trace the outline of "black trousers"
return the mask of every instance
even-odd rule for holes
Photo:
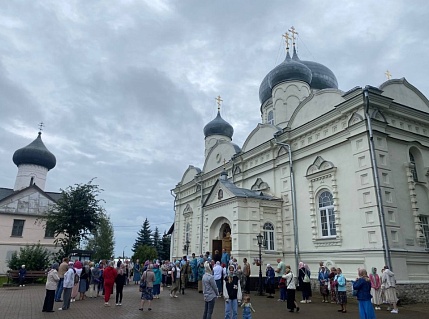
[[[55,295],[55,290],[46,290],[46,294],[45,297],[42,311],[45,312],[49,312],[53,310]]]
[[[116,303],[122,303],[123,291],[123,289],[124,285],[116,284]]]

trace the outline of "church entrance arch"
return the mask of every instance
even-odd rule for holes
[[[221,254],[223,249],[224,249],[230,253],[232,248],[231,231],[231,225],[228,219],[224,217],[220,217],[215,220],[212,224],[210,228],[210,235],[212,255],[214,254],[217,249]]]

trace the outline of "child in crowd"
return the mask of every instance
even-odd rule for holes
[[[241,306],[243,309],[243,319],[252,319],[252,316],[251,311],[255,312],[254,308],[253,308],[251,303],[250,300],[250,295],[249,297],[248,295],[243,298],[243,302],[241,305]]]

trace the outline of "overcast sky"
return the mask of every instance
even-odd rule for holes
[[[385,71],[389,70],[394,78],[405,78],[425,95],[429,97],[428,64],[429,2],[425,0],[403,1],[321,1],[230,1],[175,0],[121,1],[2,1],[0,8],[0,173],[0,187],[13,188],[17,170],[12,160],[13,152],[35,140],[39,122],[45,123],[42,138],[47,148],[56,156],[57,166],[48,173],[46,191],[58,191],[76,183],[85,183],[95,177],[103,191],[104,206],[114,226],[117,254],[130,255],[132,246],[145,218],[162,232],[170,227],[174,219],[173,200],[170,192],[180,180],[189,164],[202,168],[204,155],[203,127],[216,116],[215,96],[220,95],[224,101],[221,114],[235,129],[233,141],[241,147],[247,136],[260,120],[259,85],[266,74],[284,59],[285,51],[281,35],[293,25],[299,33],[297,42],[299,58],[323,63],[335,73],[341,90],[346,91],[356,86],[372,85],[377,87],[386,80]]]

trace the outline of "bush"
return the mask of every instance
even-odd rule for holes
[[[25,247],[21,247],[19,252],[14,252],[11,257],[7,262],[8,267],[13,270],[19,270],[23,264],[25,265],[27,270],[32,270],[37,271],[44,270],[49,267],[51,263],[52,253],[38,243],[39,244],[33,245],[26,245]]]

